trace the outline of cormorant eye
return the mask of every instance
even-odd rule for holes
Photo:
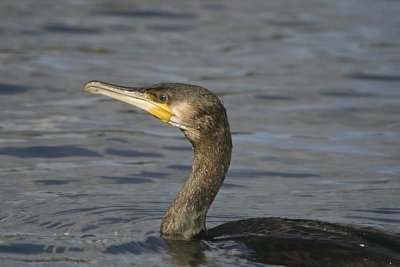
[[[165,103],[169,100],[169,96],[167,94],[163,93],[162,93],[158,95],[157,94],[157,99],[160,101],[158,102]]]

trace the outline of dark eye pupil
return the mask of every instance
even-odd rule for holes
[[[161,102],[166,102],[168,98],[167,95],[163,94],[160,94],[158,97],[158,98],[160,101]]]

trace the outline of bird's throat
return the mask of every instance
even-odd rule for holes
[[[184,185],[176,198],[171,204],[167,212],[161,225],[161,234],[164,238],[173,239],[181,239],[186,240],[191,239],[200,234],[205,233],[206,229],[205,224],[206,215],[223,182],[230,163],[232,146],[230,131],[229,126],[224,127],[207,135],[203,135],[198,141],[192,143],[194,146],[194,157],[191,174]]]

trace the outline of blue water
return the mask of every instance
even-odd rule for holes
[[[158,236],[158,229],[164,212],[182,185],[191,167],[192,149],[179,131],[130,106],[103,97],[84,94],[81,89],[85,82],[95,79],[125,85],[148,85],[160,82],[188,82],[206,87],[217,93],[225,103],[230,121],[234,145],[232,164],[225,183],[210,210],[208,220],[209,227],[235,219],[266,216],[312,219],[371,227],[393,232],[400,232],[400,3],[396,1],[365,0],[315,1],[139,1],[5,1],[0,4],[0,265],[103,266],[117,265],[160,266],[193,265],[228,265],[255,266],[259,264],[247,258],[245,249],[227,245],[223,248],[208,244],[200,249],[197,242],[177,251]]]

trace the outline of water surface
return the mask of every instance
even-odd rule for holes
[[[70,266],[129,265],[147,266],[210,265],[258,266],[241,244],[215,244],[204,242],[168,243],[158,237],[158,229],[165,210],[183,183],[191,165],[192,149],[179,131],[127,105],[98,96],[83,94],[81,88],[86,81],[97,79],[127,85],[148,85],[160,82],[185,82],[205,86],[216,92],[226,104],[232,129],[234,146],[232,163],[227,179],[209,213],[208,227],[235,219],[266,216],[313,219],[378,228],[387,231],[400,232],[400,19],[400,4],[396,1],[366,0],[320,1],[167,1],[138,1],[82,1],[1,1],[0,56],[0,261],[7,266],[32,265]]]

